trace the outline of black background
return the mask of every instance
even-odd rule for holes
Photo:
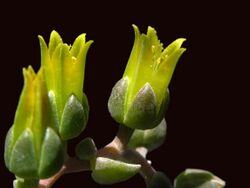
[[[23,81],[21,69],[31,64],[37,71],[40,65],[40,52],[37,34],[42,35],[48,42],[50,32],[54,29],[58,31],[66,43],[72,43],[75,37],[82,33],[87,33],[87,40],[93,39],[95,43],[90,48],[87,59],[84,90],[88,97],[90,105],[90,117],[88,127],[79,138],[70,142],[71,149],[70,153],[74,153],[72,147],[82,138],[89,136],[93,138],[99,148],[110,142],[117,132],[117,126],[110,116],[107,109],[107,101],[113,86],[121,77],[125,68],[133,43],[134,35],[131,25],[136,23],[142,32],[146,32],[147,26],[152,26],[157,30],[159,39],[166,45],[179,37],[184,37],[188,39],[184,44],[187,50],[180,60],[170,84],[171,102],[166,117],[168,124],[168,133],[166,142],[162,147],[149,154],[149,158],[157,170],[164,171],[171,180],[186,168],[200,168],[210,170],[227,182],[227,187],[247,187],[243,176],[249,162],[245,162],[248,148],[246,127],[250,125],[244,119],[249,109],[246,98],[249,87],[247,69],[242,68],[250,61],[245,57],[248,37],[247,25],[249,21],[246,11],[239,1],[238,4],[206,1],[197,2],[163,1],[138,1],[134,3],[114,1],[86,2],[67,2],[49,3],[36,1],[32,4],[23,2],[1,5],[1,57],[0,61],[1,103],[0,125],[1,129],[1,183],[6,187],[11,187],[14,176],[4,167],[3,156],[4,139],[7,131],[12,123]],[[66,175],[57,182],[54,187],[105,187],[92,181],[89,172]],[[107,187],[144,187],[142,178],[138,175],[126,182]]]

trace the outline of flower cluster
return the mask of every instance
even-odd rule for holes
[[[8,133],[5,144],[5,162],[10,171],[20,178],[33,178],[41,179],[50,177],[58,171],[63,165],[66,152],[66,140],[76,137],[83,131],[87,123],[89,110],[87,99],[83,91],[84,74],[85,60],[88,49],[92,41],[85,42],[85,34],[80,35],[75,41],[72,47],[64,43],[58,33],[54,31],[51,34],[49,45],[48,47],[41,36],[39,36],[41,51],[41,66],[37,74],[34,71],[30,65],[27,69],[23,68],[24,86],[21,94],[16,112],[14,123]]]
[[[48,46],[42,36],[39,36],[41,52],[41,66],[37,73],[30,67],[23,69],[24,84],[15,115],[14,123],[6,135],[4,157],[6,166],[17,177],[13,184],[14,188],[28,188],[51,187],[55,180],[64,173],[87,170],[91,171],[91,177],[96,183],[107,185],[121,182],[127,180],[138,173],[142,175],[148,188],[221,188],[225,187],[225,182],[208,171],[195,169],[188,169],[175,178],[174,186],[163,172],[155,170],[147,158],[147,153],[156,149],[164,143],[167,131],[167,124],[164,117],[169,101],[169,84],[178,61],[186,49],[182,47],[185,38],[178,38],[165,48],[158,38],[154,28],[149,26],[146,34],[141,34],[137,26],[133,25],[135,36],[134,45],[123,76],[114,86],[108,101],[108,109],[113,119],[119,123],[119,130],[113,141],[102,148],[98,150],[93,140],[88,137],[84,139],[75,146],[75,157],[70,157],[67,152],[67,141],[80,135],[86,127],[89,115],[89,107],[87,98],[83,91],[85,68],[85,61],[89,48],[93,41],[86,41],[84,33],[76,38],[72,46],[65,43],[56,31],[52,31]],[[42,185],[44,181],[48,184]]]

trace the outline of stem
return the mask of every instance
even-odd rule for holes
[[[156,171],[147,160],[147,159],[142,156],[141,154],[136,151],[131,149],[128,149],[123,152],[123,156],[127,161],[133,163],[142,165],[141,166],[141,174],[144,178],[146,182],[150,180],[152,178]]]
[[[125,161],[129,163],[140,164],[141,166],[141,174],[144,178],[146,183],[150,182],[149,181],[155,173],[156,172],[155,170],[147,160],[145,156],[146,156],[147,150],[144,149],[146,148],[140,148],[145,150],[141,152],[146,154],[144,156],[137,151],[128,148],[127,146],[128,142],[134,131],[135,130],[122,125],[120,125],[117,135],[112,142],[107,145],[103,148],[99,150],[97,156],[102,157],[106,157],[114,159],[121,159],[121,158]],[[41,180],[40,179],[38,188],[51,188],[54,183],[63,175],[68,173],[72,173],[86,171],[90,170],[90,165],[89,161],[82,161],[76,158],[72,158],[72,157],[67,160],[59,172],[53,176],[47,179]]]
[[[120,125],[119,128],[118,132],[116,137],[120,140],[120,142],[123,146],[123,147],[127,146],[128,142],[129,142],[130,138],[132,135],[134,131],[134,129],[132,129],[126,126],[122,125]]]
[[[128,142],[134,131],[135,130],[122,125],[120,125],[117,135],[111,143],[107,145],[103,148],[98,151],[98,156],[101,157],[106,157],[114,159],[118,159],[121,160],[121,158],[127,162],[130,163],[140,164],[141,166],[141,174],[144,178],[146,183],[152,178],[156,171],[147,160],[146,157],[147,150],[144,148],[140,148],[139,150],[140,152],[140,149],[144,149],[141,154],[139,152],[132,149],[127,148],[127,146]],[[142,155],[143,153],[145,156]]]
[[[102,157],[106,157],[110,158],[115,159],[121,156],[121,153],[125,150],[126,150],[128,142],[134,131],[134,129],[129,128],[123,125],[120,125],[119,128],[118,132],[116,136],[113,140],[112,142],[111,142],[103,148],[101,148],[98,152],[98,156]]]
[[[90,165],[89,161],[82,161],[76,158],[71,158],[73,157],[69,158],[68,159],[63,166],[60,171],[59,171],[53,176],[47,179],[43,179],[39,181],[39,185],[38,188],[51,188],[54,183],[63,175],[69,173],[73,173],[85,171],[90,170]]]

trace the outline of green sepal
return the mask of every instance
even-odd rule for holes
[[[13,129],[10,130],[6,139],[5,158],[6,165],[12,173],[19,177],[26,179],[34,178],[39,179],[47,178],[51,176],[57,172],[62,166],[64,162],[64,149],[63,144],[61,140],[57,134],[53,129],[49,128],[46,129],[43,141],[41,148],[35,148],[35,139],[33,134],[29,128],[26,128],[23,132],[14,143],[13,147],[9,147],[8,144],[11,140],[12,131]]]
[[[137,129],[141,129],[143,130],[153,128],[156,126],[159,121],[157,118],[156,104],[156,100],[154,92],[152,88],[149,83],[146,83],[143,88],[140,89],[132,103],[129,107],[128,111],[125,116],[124,122],[124,126],[125,125],[131,128]]]
[[[80,135],[80,134],[86,127],[86,126],[88,119],[88,110],[89,112],[86,95],[85,97],[85,94],[83,98],[83,103],[80,102],[74,94],[72,94],[68,99],[68,100],[65,105],[62,116],[61,121],[61,123],[59,127],[59,133],[62,138],[62,139],[67,140],[71,139]],[[85,109],[83,106],[84,103]]]
[[[177,188],[222,188],[225,186],[225,182],[210,172],[205,170],[195,169],[186,169],[186,170],[177,176],[174,183],[174,187]]]
[[[129,141],[128,146],[131,148],[145,147],[149,151],[151,151],[159,147],[164,143],[166,135],[167,129],[167,127],[165,119],[163,119],[161,123],[159,125],[152,129],[142,130],[135,130],[132,135]]]
[[[39,178],[42,179],[47,178],[53,175],[60,170],[64,162],[64,149],[63,144],[56,132],[52,129],[51,128],[47,128],[45,134],[45,135],[41,149],[41,153],[38,173],[39,173]]]
[[[13,181],[13,188],[37,188],[39,183],[39,179],[24,179],[17,177],[17,179]]]
[[[9,170],[17,176],[24,178],[38,178],[37,170],[38,166],[37,156],[35,155],[34,138],[32,133],[29,128],[26,128],[20,136],[19,136],[10,152],[8,154],[10,155],[6,158],[9,158]]]
[[[93,140],[94,139],[92,139],[88,137],[88,138],[83,139],[82,141],[78,143],[75,149],[75,152],[77,157],[82,160],[90,160],[96,157],[97,153],[97,149]]]
[[[162,172],[159,172],[159,171],[155,173],[148,183],[147,187],[150,188],[173,188],[173,187],[170,181],[166,175]]]
[[[107,158],[101,157],[97,157],[92,167],[92,173],[91,175],[94,181],[100,184],[113,184],[125,181],[127,180],[140,171],[141,165],[137,164],[131,164]]]
[[[125,96],[127,91],[128,83],[128,79],[126,78],[122,78],[117,82],[113,88],[110,96],[108,102],[108,108],[111,115],[118,123],[123,124],[124,117],[125,101]]]
[[[5,164],[8,169],[10,169],[10,162],[12,150],[14,141],[13,129],[13,125],[8,131],[5,139],[4,156]]]
[[[49,91],[48,94],[49,105],[51,110],[51,115],[53,123],[55,126],[58,131],[59,129],[60,121],[58,116],[58,112],[56,104],[55,95],[53,91]]]

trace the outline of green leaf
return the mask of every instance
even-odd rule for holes
[[[131,164],[120,161],[115,160],[107,158],[102,157],[98,157],[95,162],[94,167],[93,165],[92,177],[97,183],[102,184],[112,184],[128,180],[130,178],[140,171],[141,165],[137,164]]]
[[[92,139],[88,137],[89,138],[86,138],[79,143],[77,145],[75,149],[76,156],[80,159],[83,160],[90,160],[94,158],[95,156],[96,158],[97,153],[97,149],[93,140],[94,139]]]
[[[170,181],[167,176],[163,173],[158,171],[159,172],[156,172],[150,180],[147,187],[150,188],[171,188],[173,187]]]
[[[132,148],[144,147],[148,149],[148,151],[151,151],[159,147],[163,144],[165,140],[167,127],[165,119],[163,119],[161,123],[153,129],[139,130],[138,129],[134,131],[129,141],[128,145],[131,149]]]
[[[179,175],[177,177],[175,180],[174,184],[175,188],[222,188],[225,186],[225,182],[210,172],[205,170],[197,169],[187,169]]]
[[[64,162],[64,151],[63,144],[60,139],[56,132],[52,129],[51,128],[47,128],[44,139],[43,144],[41,150],[41,154],[39,168],[39,178],[43,179],[46,178],[47,178],[53,175],[60,170]]]
[[[88,120],[88,116],[87,118],[86,115],[89,112],[85,112],[89,109],[84,109],[82,104],[73,93],[68,99],[67,103],[65,105],[62,116],[60,128],[59,126],[59,132],[62,138],[65,140],[71,139],[78,136],[85,128]]]

